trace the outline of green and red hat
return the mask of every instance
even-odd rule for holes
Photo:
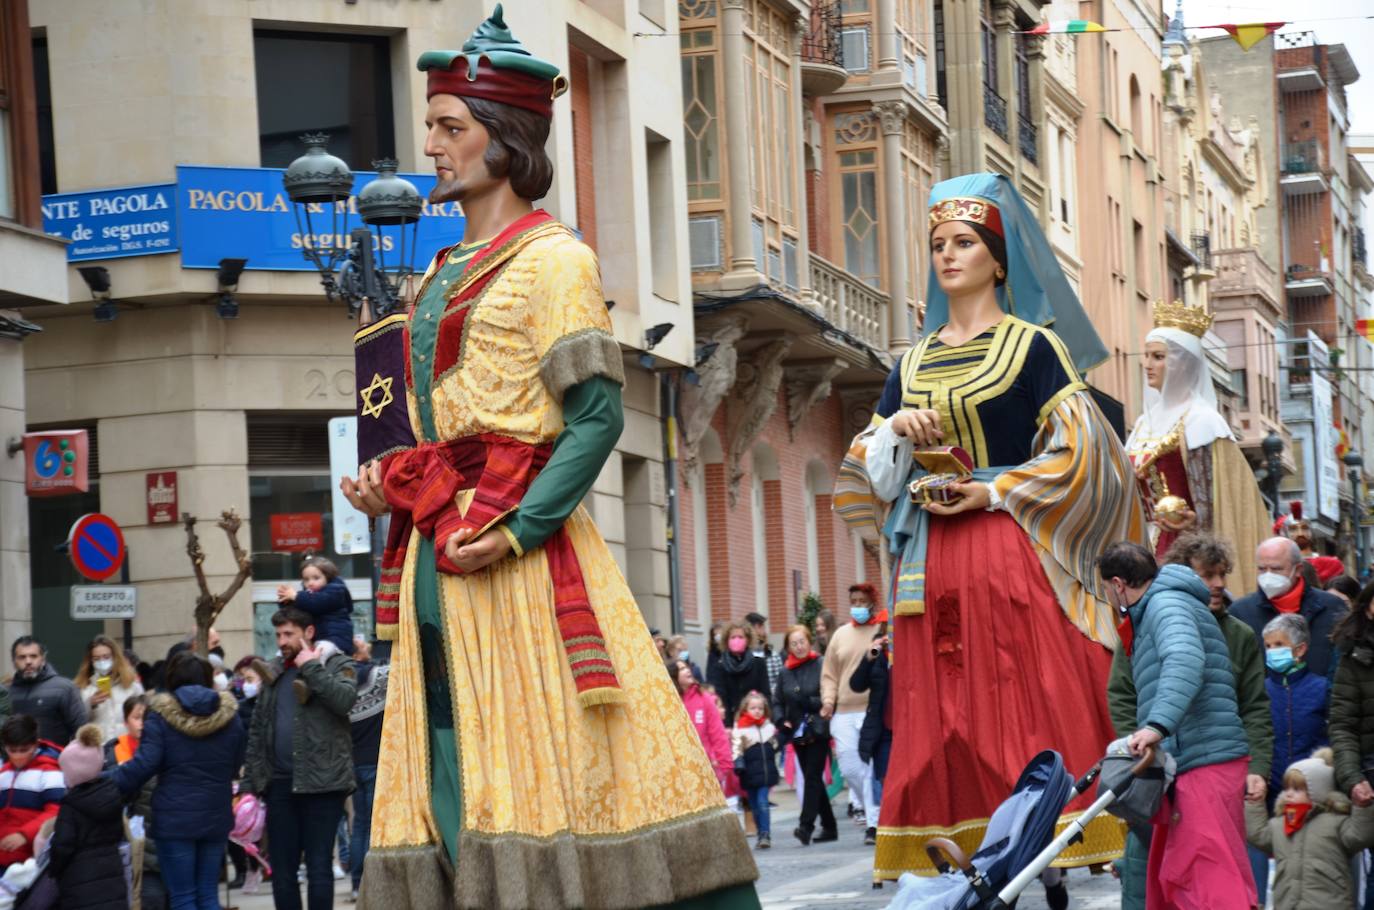
[[[535,57],[513,36],[504,21],[502,5],[498,3],[490,17],[481,24],[459,51],[428,51],[419,58],[418,69],[428,74],[427,99],[439,93],[476,98],[512,105],[551,118],[553,100],[566,91],[569,83],[555,65]]]

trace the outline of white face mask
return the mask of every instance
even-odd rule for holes
[[[1291,590],[1295,582],[1290,576],[1274,572],[1263,572],[1258,575],[1258,585],[1269,599],[1281,596]]]
[[[100,676],[107,676],[111,673],[113,666],[113,661],[108,659],[102,659],[93,661],[93,666],[96,672]]]
[[[223,673],[216,673],[214,677],[214,686],[217,691],[225,691],[228,687],[228,677]]]
[[[249,682],[244,682],[241,687],[244,698],[249,699],[253,698],[258,694],[259,688],[257,683]]]
[[[224,662],[223,657],[215,653],[211,653],[208,658],[209,661],[214,668],[218,669],[222,667]]]

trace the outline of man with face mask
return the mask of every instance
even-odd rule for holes
[[[871,763],[864,761],[859,752],[859,740],[868,705],[869,692],[855,692],[849,682],[888,620],[888,612],[877,607],[878,595],[875,585],[861,582],[850,587],[850,622],[834,630],[825,656],[821,677],[822,717],[829,719],[838,763],[849,787],[856,821],[864,827],[866,843],[875,842],[879,810],[873,791]]]
[[[39,725],[39,738],[55,743],[67,743],[71,741],[77,729],[87,722],[89,714],[87,706],[79,691],[72,681],[61,676],[46,662],[46,646],[31,636],[21,636],[12,644],[12,655],[15,671],[10,690],[14,713],[33,716]]]
[[[1263,628],[1271,620],[1280,614],[1298,614],[1307,621],[1310,631],[1310,649],[1307,656],[1307,665],[1312,674],[1330,679],[1335,669],[1330,637],[1334,626],[1346,612],[1345,604],[1335,595],[1309,587],[1297,572],[1303,557],[1298,545],[1288,537],[1274,537],[1263,542],[1256,551],[1259,590],[1237,601],[1231,608],[1231,615],[1249,625],[1263,648]]]

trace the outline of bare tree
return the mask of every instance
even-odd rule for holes
[[[221,517],[216,523],[227,535],[237,566],[237,572],[233,580],[225,590],[219,594],[211,593],[204,569],[205,555],[195,529],[197,519],[188,513],[183,513],[182,519],[187,535],[187,553],[191,561],[200,591],[194,610],[196,629],[194,651],[202,656],[209,656],[208,636],[209,631],[226,605],[251,576],[251,560],[236,537],[243,521],[232,508],[221,513]]]

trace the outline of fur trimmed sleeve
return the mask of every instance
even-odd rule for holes
[[[599,269],[595,254],[584,244],[570,240],[549,249],[530,295],[527,329],[540,358],[540,376],[552,395],[561,402],[567,389],[597,376],[602,376],[624,386],[624,369],[601,288]]]

